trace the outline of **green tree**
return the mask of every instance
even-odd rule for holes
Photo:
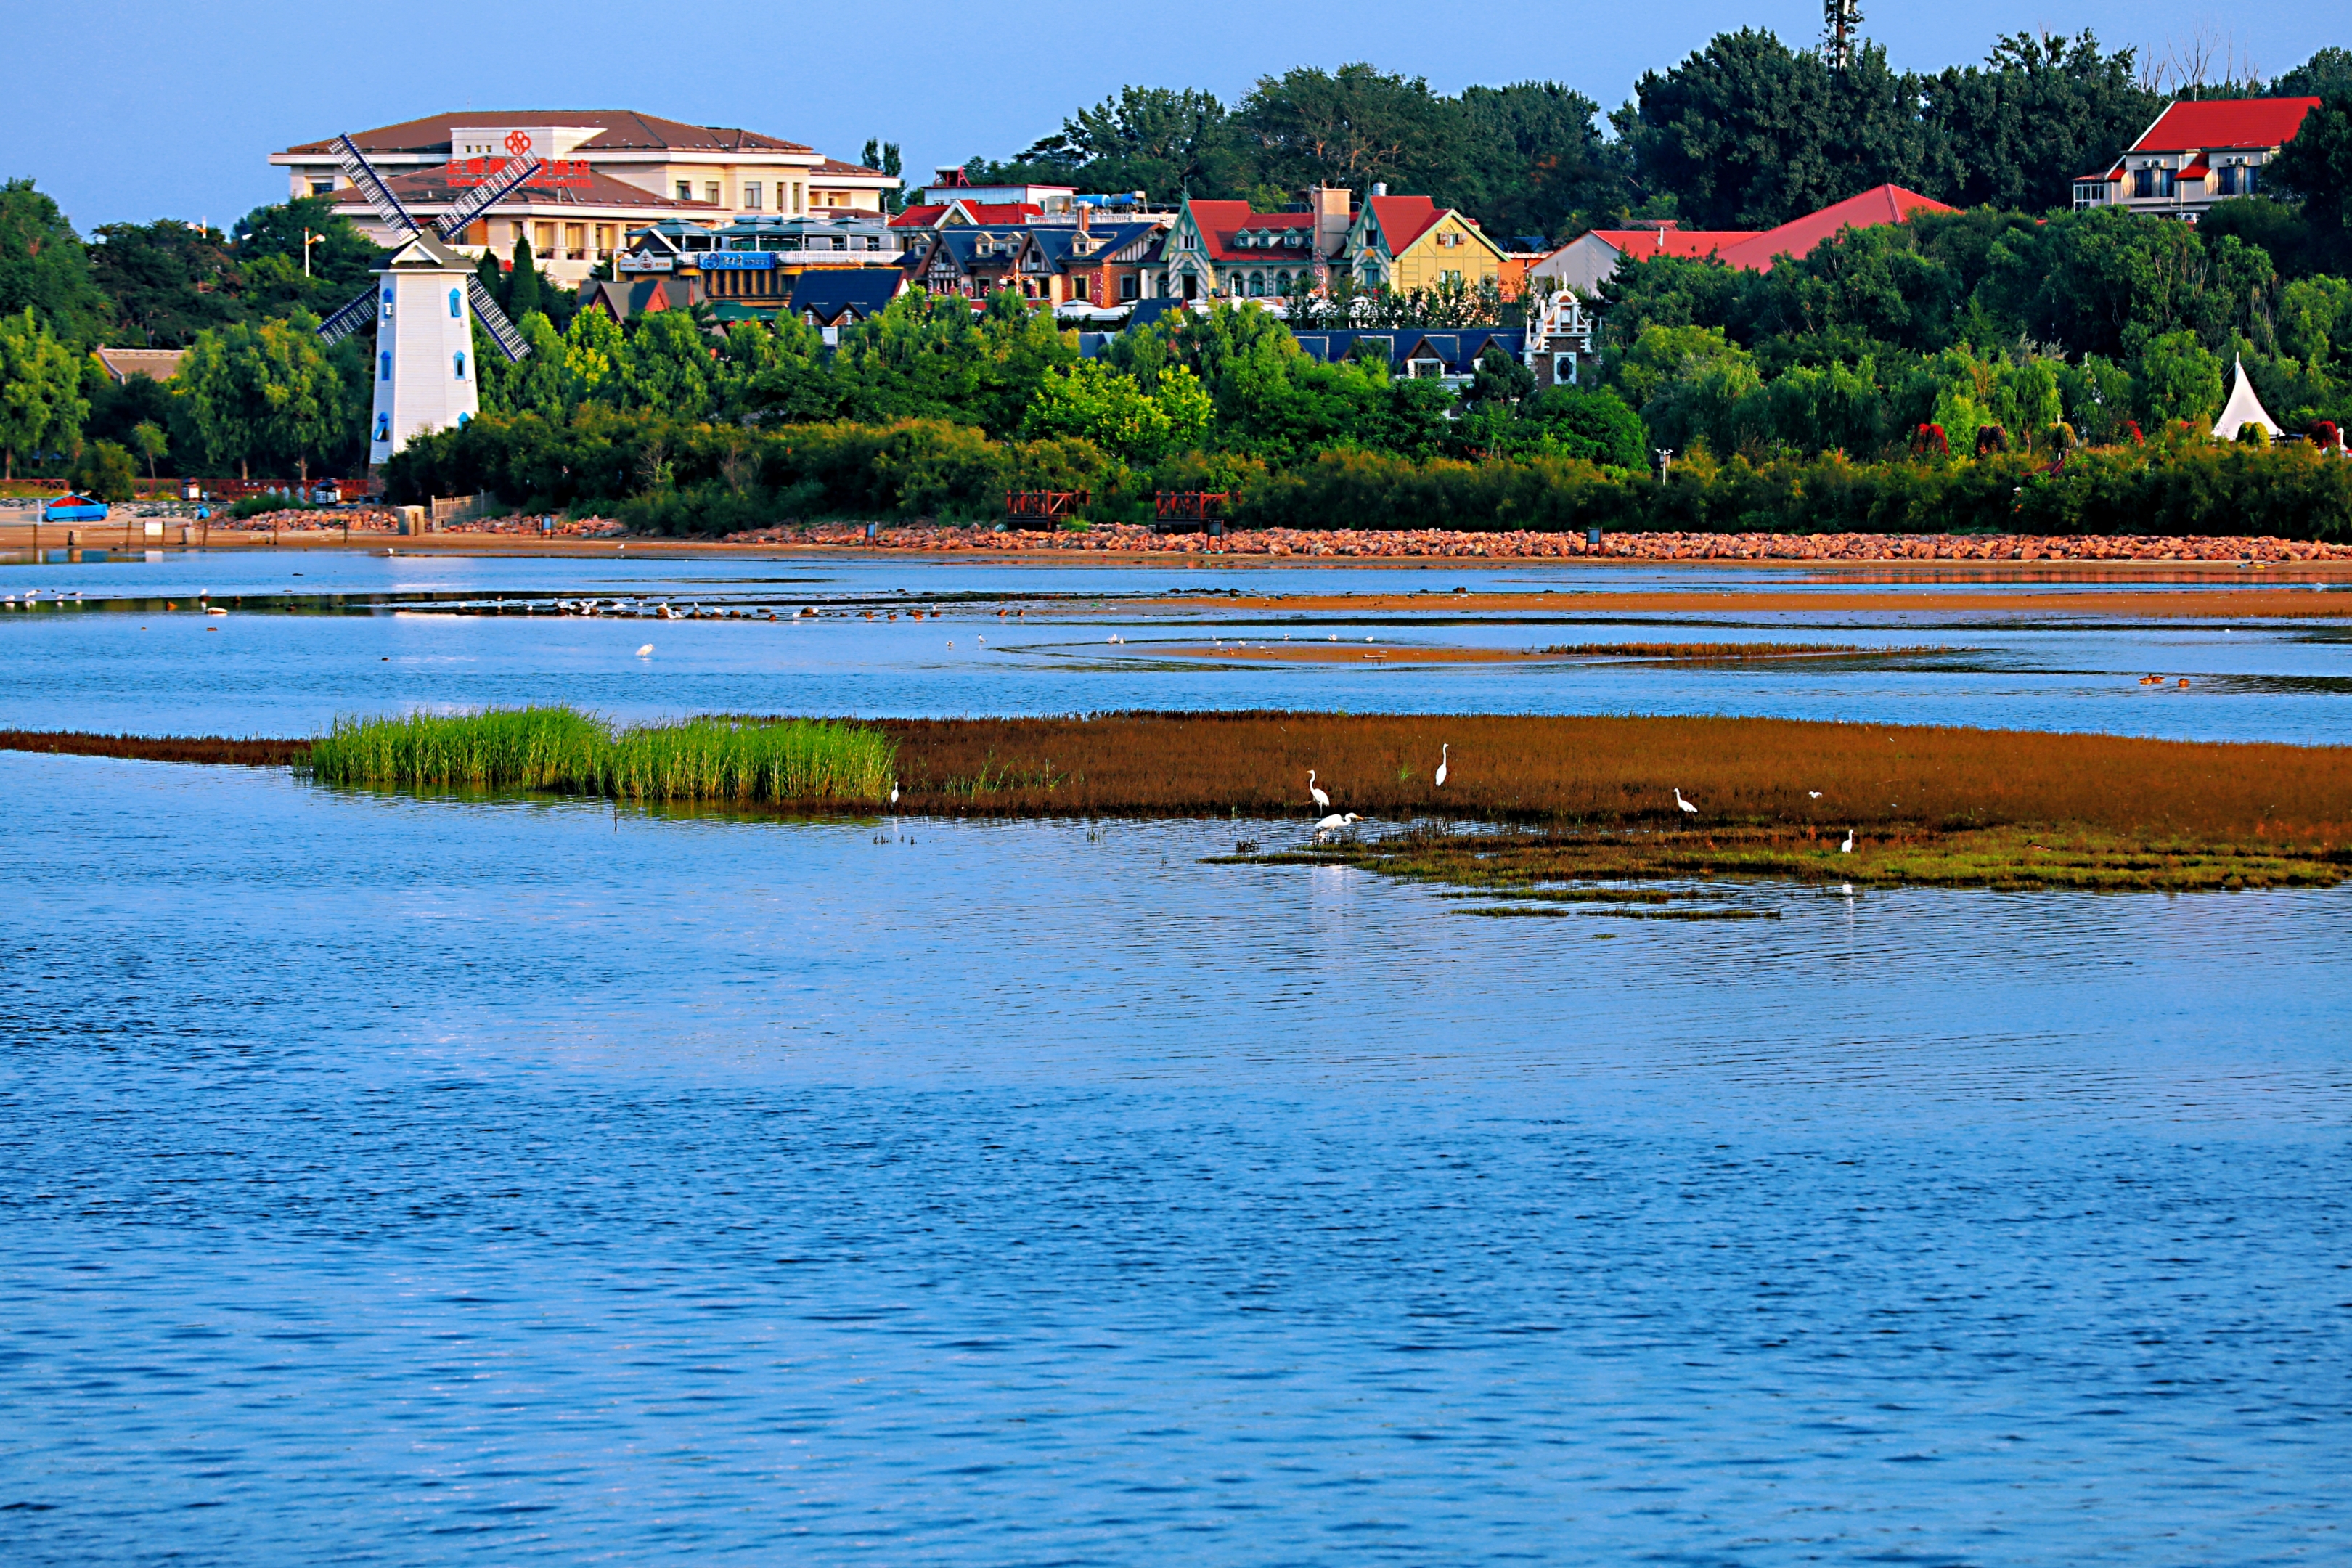
[[[56,336],[77,351],[100,342],[110,320],[108,301],[94,279],[86,248],[53,199],[37,191],[30,179],[12,179],[0,185],[0,316],[13,316],[31,309]]]
[[[842,410],[842,394],[819,330],[791,315],[780,313],[751,358],[738,353],[731,342],[729,358],[732,368],[724,393],[731,416],[755,423],[809,423],[836,418]]]
[[[1791,50],[1769,32],[1747,29],[1716,37],[1706,47],[1664,73],[1646,72],[1635,85],[1635,100],[1613,117],[1641,181],[1650,189],[1672,192],[1692,226],[1703,229],[1766,229],[1881,184],[1921,184],[1927,142],[1917,120],[1918,81],[1890,70],[1883,48],[1865,45],[1844,72],[1832,72],[1817,54]]]
[[[110,503],[131,500],[135,493],[135,472],[129,451],[111,441],[99,441],[88,446],[78,458],[70,472],[68,482],[77,492]]]
[[[281,264],[264,267],[257,275],[279,294],[280,314],[297,308],[315,309],[322,314],[338,308],[371,285],[373,273],[386,253],[334,209],[332,197],[308,196],[253,209],[235,225],[232,252],[239,267],[249,269],[275,257]],[[305,262],[305,235],[314,237],[308,248],[307,283]]]
[[[1155,389],[1146,392],[1132,376],[1097,361],[1080,361],[1045,372],[1024,418],[1023,433],[1031,437],[1079,437],[1129,462],[1150,462],[1171,451],[1189,448],[1205,434],[1213,412],[1209,395],[1191,372],[1177,365],[1160,374]]]
[[[528,237],[519,234],[512,252],[512,264],[503,302],[509,319],[520,320],[522,315],[543,309],[541,283],[531,246]]]
[[[2202,344],[2193,331],[2181,331],[2158,335],[2149,342],[2140,355],[2136,380],[2141,395],[2143,416],[2153,426],[2184,420],[2202,429],[2215,418],[2224,400],[2223,373],[2221,360]]]
[[[2352,98],[2330,99],[2306,114],[2296,135],[2261,171],[2265,187],[2270,192],[2298,200],[2321,261],[2331,270],[2342,271],[2352,266]]]
[[[706,416],[711,403],[712,349],[688,312],[663,310],[639,317],[633,324],[617,363],[618,402],[621,407],[656,411],[677,419],[696,420]],[[524,257],[519,253],[517,273],[519,299]]]
[[[576,314],[563,336],[562,362],[568,379],[567,399],[574,405],[593,400],[614,401],[619,392],[618,366],[625,352],[625,339],[621,327],[601,310],[587,310]]]
[[[0,317],[0,458],[5,458],[0,475],[13,479],[16,460],[39,452],[45,444],[62,449],[74,446],[90,407],[83,394],[81,358],[52,331],[49,322],[28,305],[13,316]]]
[[[1155,200],[1172,201],[1188,191],[1201,196],[1226,196],[1239,190],[1240,163],[1223,105],[1213,94],[1196,90],[1127,86],[1118,94],[1066,118],[1060,130],[1033,144],[1011,164],[983,166],[987,175],[1027,170],[1045,178],[1069,181],[1097,191],[1144,190]]]
[[[1949,68],[1922,82],[1926,187],[1949,204],[2039,212],[2071,206],[2074,176],[2106,165],[2150,123],[2163,105],[2160,97],[2139,85],[2135,50],[2105,51],[2087,29],[2074,37],[2021,32],[1998,39],[1984,66]]]
[[[1597,104],[1581,93],[1554,81],[1526,81],[1497,88],[1469,86],[1459,95],[1460,121],[1467,145],[1469,182],[1462,205],[1500,241],[1517,235],[1566,237],[1577,213],[1623,210],[1633,201],[1631,161],[1622,144],[1602,138]]]
[[[1384,73],[1361,62],[1344,65],[1335,73],[1305,67],[1261,79],[1234,112],[1233,126],[1247,153],[1253,182],[1292,192],[1318,183],[1365,191],[1374,182],[1388,182],[1393,190],[1430,195],[1443,205],[1466,205],[1475,194],[1460,103],[1430,91],[1425,79]]]
[[[2352,100],[2352,50],[2332,46],[2320,48],[2303,64],[2284,73],[2268,86],[2269,95],[2280,97],[2319,97],[2330,100]]]
[[[153,420],[141,422],[132,427],[131,446],[146,464],[152,484],[155,481],[157,464],[168,453],[169,444],[165,429]]]
[[[113,224],[98,228],[89,254],[94,281],[110,300],[116,321],[142,342],[153,346],[184,346],[200,331],[236,318],[240,311],[241,279],[219,233],[164,218],[150,224]]]
[[[236,463],[246,479],[255,460],[272,466],[291,463],[306,482],[310,463],[337,444],[344,434],[346,398],[344,381],[318,342],[315,319],[300,315],[290,321],[233,324],[202,332],[183,361],[172,386],[175,395],[185,400],[208,464]]]

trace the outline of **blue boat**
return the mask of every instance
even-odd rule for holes
[[[95,522],[107,521],[110,509],[105,502],[68,492],[45,503],[41,517],[42,522]]]

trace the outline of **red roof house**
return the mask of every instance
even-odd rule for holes
[[[2305,116],[2321,102],[2315,97],[2177,101],[2166,109],[2153,124],[2106,170],[2075,178],[2073,201],[2077,211],[2109,205],[2193,221],[2218,201],[2257,194],[2262,184],[2261,168],[2297,134]]]

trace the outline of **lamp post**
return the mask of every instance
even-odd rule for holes
[[[304,262],[304,273],[306,279],[311,279],[310,248],[314,244],[321,242],[325,237],[313,234],[305,227],[302,232],[302,241]]]

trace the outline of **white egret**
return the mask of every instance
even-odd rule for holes
[[[1434,774],[1434,786],[1443,787],[1446,781],[1449,770],[1448,754],[1450,751],[1450,743],[1444,743],[1441,749],[1441,762]]]
[[[1840,846],[1841,853],[1851,854],[1853,850],[1855,839],[1855,830],[1850,827],[1849,832]]]
[[[1328,811],[1331,804],[1330,800],[1327,794],[1316,784],[1317,770],[1310,769],[1307,776],[1309,795],[1318,806]]]
[[[895,781],[890,788],[888,799],[891,805],[895,805],[899,798],[899,789]]]
[[[649,658],[654,651],[654,644],[648,643],[637,648],[635,656],[641,658]]]
[[[1673,791],[1675,803],[1683,813],[1696,815],[1699,809],[1694,804],[1689,802],[1683,797],[1677,785]]]
[[[1357,814],[1349,813],[1344,815],[1334,814],[1322,819],[1316,825],[1317,832],[1316,836],[1319,840],[1332,832],[1339,831],[1362,819]]]
[[[1810,799],[1817,799],[1822,798],[1822,792],[1817,791],[1807,791]]]

